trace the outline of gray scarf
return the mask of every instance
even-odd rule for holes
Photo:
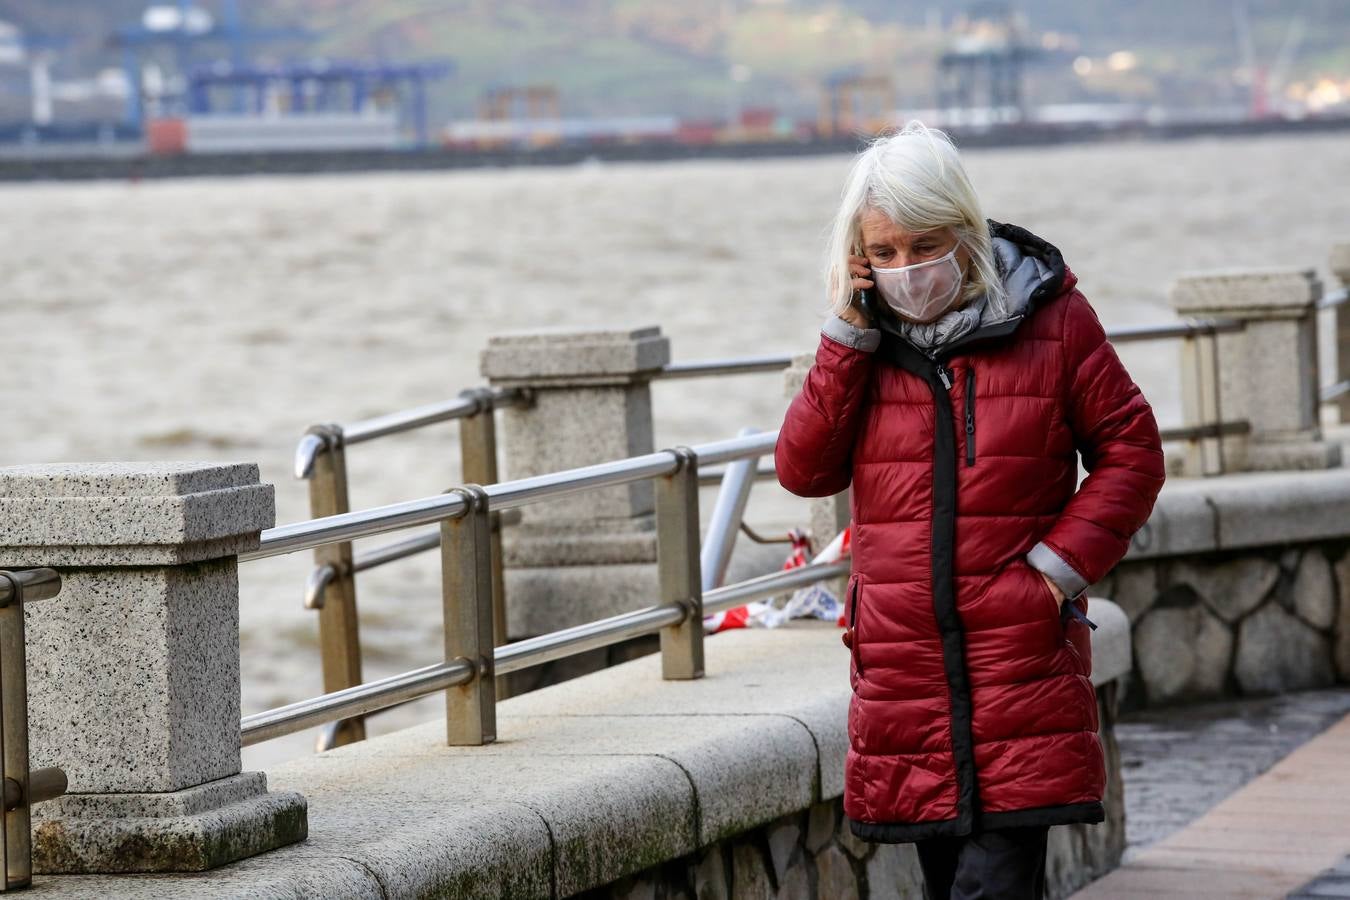
[[[950,310],[930,323],[918,323],[902,320],[898,321],[898,329],[905,338],[924,351],[931,351],[939,346],[955,340],[974,330],[980,324],[986,305],[986,296],[982,293],[978,297],[959,308]]]

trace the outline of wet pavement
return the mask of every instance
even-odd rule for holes
[[[1122,716],[1115,729],[1121,753],[1126,802],[1127,848],[1122,862],[1128,862],[1139,849],[1161,839],[1199,817],[1229,795],[1350,712],[1350,686],[1331,689],[1133,712]],[[1350,896],[1346,893],[1311,896]]]
[[[1127,848],[1120,866],[1073,895],[1075,900],[1214,900],[1333,897],[1350,897],[1350,809],[1345,802],[1350,788],[1350,686],[1335,689],[1140,712],[1123,716],[1115,731],[1121,747],[1125,791]]]
[[[1313,898],[1350,898],[1350,857],[1346,857],[1340,864],[1324,873],[1316,879],[1288,896],[1292,900],[1313,900]]]

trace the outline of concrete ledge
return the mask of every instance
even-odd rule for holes
[[[797,620],[778,630],[733,630],[707,640],[708,675],[695,681],[662,681],[659,655],[652,655],[500,702],[497,742],[483,747],[446,747],[440,721],[285,764],[267,774],[272,788],[302,792],[309,801],[309,841],[194,877],[45,877],[41,889],[54,897],[144,896],[149,897],[563,897],[606,884],[806,809],[842,794],[848,699],[848,654],[833,623]],[[1103,644],[1121,640],[1111,603],[1093,598],[1095,682],[1111,678],[1130,652]]]
[[[1172,478],[1163,486],[1149,520],[1133,537],[1126,561],[1339,538],[1350,535],[1350,521],[1344,513],[1350,506],[1350,468],[1280,472],[1244,472],[1208,478]]]

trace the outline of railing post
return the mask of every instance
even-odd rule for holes
[[[447,741],[449,745],[474,745],[492,742],[496,737],[492,577],[492,558],[489,499],[481,485],[471,484],[451,490],[463,496],[469,509],[464,515],[441,522],[442,576],[445,657],[447,661],[462,657],[475,667],[476,674],[472,682],[448,688],[446,698]]]
[[[1243,329],[1215,335],[1216,366],[1206,366],[1202,351],[1182,367],[1183,397],[1191,397],[1192,411],[1200,419],[1186,424],[1213,425],[1205,416],[1218,411],[1226,421],[1247,421],[1251,430],[1246,434],[1220,437],[1223,468],[1230,471],[1328,468],[1341,464],[1340,444],[1323,440],[1319,420],[1320,395],[1315,319],[1320,286],[1312,271],[1293,269],[1265,269],[1181,276],[1172,286],[1171,303],[1179,315],[1241,320]],[[1216,369],[1219,398],[1212,411],[1203,399],[1211,389],[1196,381]],[[1187,475],[1204,472],[1202,454],[1194,454]]]
[[[490,485],[499,481],[494,409],[492,389],[480,387],[461,391],[460,395],[474,398],[478,409],[473,415],[459,418],[461,457],[461,479],[466,484]],[[493,647],[507,643],[505,600],[501,545],[501,514],[497,511],[489,511],[491,560]],[[497,686],[499,700],[507,695],[507,679],[503,678]]]
[[[1189,335],[1182,340],[1182,401],[1184,421],[1189,424],[1202,425],[1221,425],[1223,413],[1220,397],[1218,358],[1218,335],[1212,331],[1203,334]],[[1188,441],[1184,463],[1184,472],[1206,476],[1222,474],[1224,470],[1224,439],[1217,434]]]
[[[66,774],[59,768],[51,767],[29,772],[28,706],[24,612],[25,584],[22,575],[36,575],[44,579],[43,591],[37,595],[49,597],[59,590],[60,578],[52,570],[38,570],[32,573],[0,573],[0,621],[0,757],[3,763],[4,824],[0,832],[0,859],[4,866],[0,892],[28,886],[32,879],[31,805],[63,795],[67,786]]]
[[[481,371],[492,387],[528,390],[531,402],[501,409],[502,465],[504,477],[515,479],[654,452],[650,380],[669,361],[670,343],[655,326],[536,330],[492,335],[481,357]],[[646,480],[537,503],[521,510],[521,519],[502,533],[507,628],[511,640],[536,636],[647,605],[658,592],[652,484]],[[601,660],[576,660],[568,670]]]
[[[314,600],[318,610],[323,690],[327,694],[363,683],[352,544],[344,542],[320,547],[314,551],[315,567],[330,566],[333,573]],[[309,481],[311,517],[320,518],[350,511],[343,433],[340,424],[313,426],[307,433],[319,436],[325,444],[316,457]],[[336,723],[320,736],[319,750],[365,740],[365,727],[363,718],[352,718]]]
[[[0,569],[49,566],[62,573],[60,601],[34,604],[25,615],[30,749],[35,766],[60,765],[69,776],[70,793],[33,809],[33,866],[35,873],[194,871],[208,869],[303,839],[308,831],[305,798],[289,792],[269,792],[263,773],[241,771],[238,554],[258,548],[260,532],[276,520],[272,486],[259,483],[256,464],[108,463],[0,467]]]
[[[1350,302],[1343,302],[1334,307],[1336,359],[1336,383],[1350,381]],[[1333,245],[1330,257],[1330,268],[1343,289],[1350,290],[1350,241]],[[1350,424],[1350,392],[1340,394],[1335,401],[1340,423]]]
[[[689,679],[703,677],[704,666],[698,492],[697,457],[690,447],[681,446],[672,449],[680,463],[676,471],[655,480],[655,499],[660,597],[662,603],[678,603],[686,609],[687,615],[680,623],[663,628],[660,633],[663,678],[668,679]]]

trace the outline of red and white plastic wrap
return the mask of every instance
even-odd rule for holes
[[[708,634],[742,627],[778,627],[791,618],[808,617],[833,620],[842,627],[845,623],[842,602],[820,582],[795,591],[784,606],[779,607],[768,601],[756,601],[704,617],[704,631]],[[811,564],[836,562],[850,553],[850,528],[845,528],[818,554],[809,560]],[[807,565],[810,543],[804,532],[793,528],[789,533],[793,548],[781,569],[788,570]]]

